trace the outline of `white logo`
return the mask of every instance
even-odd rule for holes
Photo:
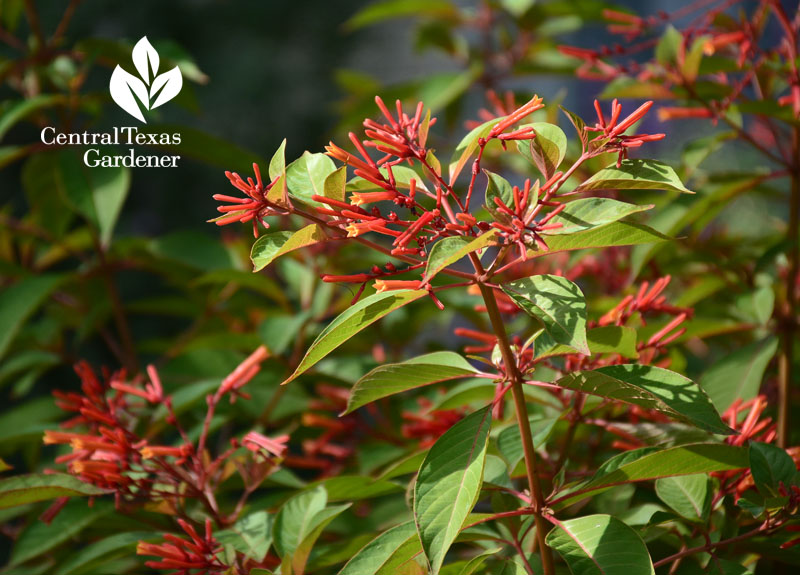
[[[109,88],[113,100],[125,111],[145,124],[145,119],[140,108],[140,103],[148,110],[156,108],[173,99],[181,90],[183,83],[181,72],[177,66],[170,70],[158,75],[159,61],[159,55],[145,36],[138,41],[132,51],[132,60],[140,77],[136,77],[117,65],[111,76]]]

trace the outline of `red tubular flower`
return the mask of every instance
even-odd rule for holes
[[[711,118],[713,115],[709,109],[700,107],[660,107],[657,112],[658,119],[663,122],[678,119],[705,118]]]
[[[401,432],[405,438],[420,439],[420,447],[424,448],[432,446],[440,436],[464,417],[464,410],[438,410],[430,411],[422,415],[405,411],[401,417],[407,422],[402,425]],[[426,399],[419,399],[417,403],[424,409],[430,406],[430,401]]]
[[[254,236],[258,238],[258,222],[268,229],[268,224],[262,219],[271,213],[271,209],[266,200],[267,192],[274,186],[274,181],[265,186],[262,181],[259,166],[254,162],[253,169],[257,180],[248,177],[246,181],[237,173],[225,172],[226,177],[234,187],[246,194],[247,198],[238,198],[220,194],[216,194],[212,197],[216,200],[229,203],[218,207],[218,211],[227,215],[211,220],[220,226],[236,222],[252,222]]]
[[[719,49],[732,44],[738,45],[747,39],[747,34],[743,31],[737,31],[735,32],[725,33],[719,34],[706,41],[703,46],[703,51],[705,55],[709,56],[714,54]]]
[[[375,280],[374,287],[378,293],[395,290],[408,289],[414,290],[419,289],[422,284],[421,280]]]
[[[137,554],[158,557],[158,561],[147,561],[145,565],[153,569],[172,569],[176,575],[188,575],[221,574],[229,568],[218,556],[224,548],[213,536],[210,520],[206,519],[204,536],[200,536],[190,524],[182,519],[177,519],[183,531],[189,536],[189,540],[167,533],[164,537],[168,543],[156,544],[141,542],[137,545]]]
[[[242,438],[242,445],[254,453],[259,453],[265,451],[269,454],[278,457],[283,457],[287,450],[286,444],[289,439],[289,435],[282,435],[274,438],[270,438],[252,430]]]
[[[532,113],[544,107],[541,97],[534,96],[531,100],[498,122],[491,130],[487,136],[487,139],[497,137],[501,134],[508,128]]]
[[[219,390],[220,395],[233,391],[237,391],[252,379],[260,370],[260,364],[269,357],[269,353],[265,346],[260,346],[229,375],[223,381]]]

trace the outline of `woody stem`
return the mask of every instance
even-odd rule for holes
[[[543,515],[544,499],[536,468],[536,457],[523,388],[523,377],[520,371],[508,338],[493,290],[482,281],[485,271],[477,255],[471,253],[470,257],[478,278],[478,284],[502,355],[507,377],[510,381],[515,410],[522,441],[526,472],[531,496],[531,506],[535,517],[537,541],[541,556],[544,575],[554,575],[554,570],[552,553],[545,541],[545,537],[550,527]]]
[[[800,233],[800,183],[800,128],[794,127],[792,137],[793,165],[791,177],[791,192],[788,230],[789,250],[789,267],[786,282],[786,302],[782,320],[782,348],[779,357],[779,385],[778,444],[784,448],[789,444],[791,387],[793,376],[793,366],[794,340],[797,328],[797,277],[800,270],[800,250],[798,234]]]

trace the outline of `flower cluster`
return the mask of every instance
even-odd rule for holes
[[[147,368],[149,382],[138,378],[127,382],[122,371],[99,379],[86,362],[80,362],[75,369],[81,379],[81,393],[54,391],[59,407],[76,415],[63,424],[64,430],[47,430],[44,436],[44,444],[69,446],[72,451],[56,458],[57,463],[66,463],[69,471],[87,482],[114,493],[118,507],[160,501],[173,512],[183,508],[185,498],[197,499],[212,512],[222,525],[232,520],[219,510],[213,496],[215,487],[225,478],[224,465],[238,449],[240,442],[233,440],[230,448],[214,457],[207,452],[209,429],[216,407],[224,396],[233,399],[238,395],[245,395],[240,389],[257,374],[268,352],[262,346],[237,367],[207,399],[208,410],[198,441],[192,441],[173,411],[171,396],[165,395],[158,373],[152,365]],[[247,482],[259,483],[276,468],[276,464],[286,451],[287,436],[270,438],[253,431],[244,436],[240,443],[260,458],[240,467]],[[161,435],[175,434],[176,442],[166,445],[157,443],[152,434],[142,429],[155,407],[165,407],[167,428]],[[72,431],[77,427],[83,427],[82,431]]]
[[[178,519],[178,523],[189,539],[170,534],[164,536],[166,543],[158,544],[140,542],[137,547],[137,554],[147,556],[154,556],[160,558],[156,560],[145,561],[145,565],[153,569],[170,569],[177,575],[188,575],[192,573],[212,575],[228,571],[229,567],[219,557],[222,553],[223,547],[214,537],[212,531],[212,521],[206,519],[204,535],[200,535],[191,524],[184,520]]]
[[[580,78],[608,81],[623,77],[635,80],[644,90],[664,98],[683,100],[687,105],[661,107],[657,116],[663,121],[679,119],[708,118],[731,125],[728,115],[734,104],[741,101],[771,103],[790,108],[793,116],[800,115],[800,78],[797,67],[799,22],[782,2],[762,0],[749,6],[741,0],[728,2],[693,2],[672,12],[643,17],[614,10],[604,10],[610,34],[621,36],[621,43],[590,49],[572,46],[560,46],[561,52],[582,61],[576,72]],[[787,158],[785,144],[774,139],[776,132],[769,115],[755,114],[756,122],[772,140],[764,149],[778,148],[777,160]],[[641,52],[650,52],[658,40],[655,36],[665,30],[660,42],[661,56],[642,63]],[[730,64],[708,66],[707,78],[701,76],[701,58],[712,56],[718,61],[727,60]],[[723,88],[713,92],[703,89],[701,80],[709,80]],[[674,23],[680,28],[664,28]]]

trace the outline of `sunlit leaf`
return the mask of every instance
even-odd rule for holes
[[[586,355],[590,353],[586,338],[586,303],[583,293],[577,285],[563,277],[545,274],[516,280],[502,285],[503,291],[524,311],[541,322],[546,332],[555,342],[567,345]]]
[[[598,514],[565,521],[547,535],[546,543],[559,553],[575,575],[654,575],[655,571],[647,547],[637,532],[618,519],[611,516]]]
[[[345,413],[349,413],[362,406],[384,397],[430,384],[473,375],[479,372],[462,357],[454,352],[443,351],[428,354],[411,359],[401,363],[381,365],[362,377],[352,388]]]
[[[333,320],[317,337],[308,350],[293,374],[282,383],[286,384],[307,370],[357,333],[396,309],[418,299],[427,294],[426,290],[399,290],[377,293],[363,299],[351,306]]]
[[[442,435],[431,449],[420,468],[414,491],[414,513],[423,549],[430,564],[432,575],[438,574],[448,549],[456,538],[464,521],[474,506],[480,491],[488,437],[491,421],[491,407],[486,407],[469,415],[457,423]]]

